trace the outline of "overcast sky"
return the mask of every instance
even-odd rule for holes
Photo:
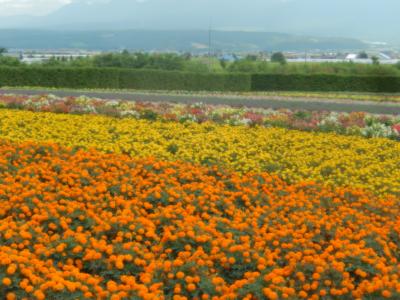
[[[0,0],[0,16],[25,15],[44,15],[72,1],[73,0]]]

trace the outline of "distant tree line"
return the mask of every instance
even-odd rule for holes
[[[17,58],[5,56],[3,55],[8,52],[7,48],[3,47],[0,46],[0,66],[5,66],[14,67],[23,65]]]
[[[380,64],[378,57],[371,56],[372,64],[356,64],[351,62],[329,63],[288,63],[283,53],[280,52],[272,53],[269,60],[254,54],[239,59],[235,56],[231,60],[204,57],[194,57],[189,53],[184,54],[160,53],[148,53],[124,51],[120,53],[106,53],[88,57],[74,58],[70,57],[58,58],[51,58],[50,60],[40,63],[40,67],[59,67],[88,68],[92,67],[109,68],[146,69],[176,71],[184,71],[198,73],[254,73],[277,74],[330,74],[353,75],[392,75],[400,76],[400,63],[394,66]],[[3,55],[8,51],[4,48],[0,47],[0,66],[19,67],[30,67],[26,64],[21,62],[16,58]],[[360,52],[357,57],[363,59],[369,58],[367,52]],[[37,62],[32,66],[38,66]]]
[[[151,69],[174,70],[183,70],[186,62],[191,58],[186,57],[188,56],[167,53],[165,54],[151,54],[138,52],[136,53],[131,53],[127,51],[123,51],[122,53],[108,53],[86,58],[80,58],[69,60],[60,60],[53,58],[41,64],[44,66],[60,66],[83,67],[109,67],[118,68],[141,69]]]

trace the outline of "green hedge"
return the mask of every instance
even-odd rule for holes
[[[251,83],[251,75],[247,74],[208,74],[151,70],[134,70],[107,68],[51,68],[27,67],[25,68],[0,68],[0,86],[34,86],[53,87],[76,88],[101,88],[124,89],[134,89],[175,90],[190,90],[197,91],[201,90],[212,91],[250,91]]]
[[[213,74],[195,73],[172,71],[148,70],[131,70],[121,69],[119,78],[120,88],[136,89],[167,90],[185,90],[198,91],[202,90],[213,91],[250,91],[251,85],[251,74]]]
[[[396,93],[400,92],[400,77],[390,76],[352,76],[317,74],[311,75],[293,74],[289,75],[273,74],[217,74],[180,72],[174,71],[120,69],[108,68],[54,68],[32,67],[1,67],[0,72],[0,86],[35,86],[65,88],[99,88],[122,89],[160,90],[223,91],[338,91],[361,92],[377,92]]]
[[[252,74],[252,85],[251,89],[254,91],[327,91],[325,92],[336,91],[363,92],[378,92],[395,93],[400,92],[400,77],[392,76],[350,76],[323,74],[315,74],[311,75],[295,74],[286,75],[276,74]]]
[[[118,88],[118,84],[119,72],[115,70],[85,69],[53,68],[36,68],[20,67],[18,68],[0,68],[0,86],[33,86],[54,87],[77,88]]]

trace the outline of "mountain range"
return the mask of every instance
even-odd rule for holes
[[[0,30],[0,46],[15,49],[78,49],[112,51],[126,49],[136,51],[170,51],[193,52],[207,52],[209,43],[209,31],[205,30],[94,30],[82,31],[70,30],[66,31],[29,29],[14,29],[10,30]],[[368,46],[359,40],[346,38],[319,38],[278,33],[260,32],[226,31],[211,31],[211,46],[213,51],[231,52],[244,51],[309,51],[318,49],[323,50],[343,50],[364,49]]]
[[[398,22],[398,13],[400,9],[400,1],[394,0],[232,0],[75,0],[49,15],[38,17],[21,16],[17,17],[4,17],[0,19],[0,28],[29,28],[71,30],[112,30],[131,29],[196,30],[207,29],[210,25],[217,30],[283,32],[291,34],[344,37],[348,37],[374,41],[399,41],[400,22]]]
[[[33,49],[62,47],[107,50],[122,48],[149,50],[188,50],[205,47],[208,43],[208,28],[213,28],[214,48],[224,50],[261,50],[364,49],[369,42],[387,42],[400,45],[400,23],[397,19],[400,8],[400,0],[232,0],[75,0],[52,13],[41,17],[26,16],[0,17],[0,45],[12,48],[29,48]]]

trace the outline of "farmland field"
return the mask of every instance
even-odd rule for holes
[[[399,123],[397,117],[369,116],[361,113],[335,116],[335,126],[326,127],[322,120],[332,120],[332,114],[305,114],[301,112],[273,112],[275,124],[265,111],[236,111],[232,108],[137,104],[131,106],[123,102],[104,105],[97,100],[81,99],[19,98],[9,96],[0,98],[0,260],[0,299],[296,299],[400,299],[400,164]]]

